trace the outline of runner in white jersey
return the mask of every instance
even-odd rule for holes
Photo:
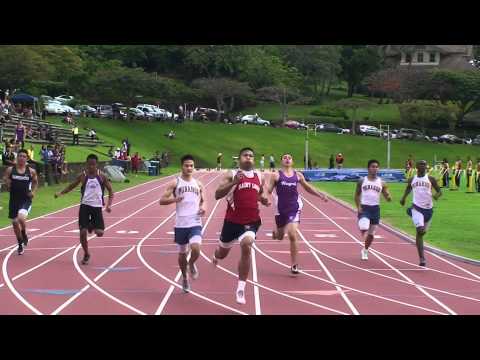
[[[90,255],[88,245],[87,233],[95,232],[98,237],[103,237],[105,226],[102,211],[104,204],[104,187],[108,190],[109,194],[108,203],[105,210],[110,214],[113,198],[113,190],[107,177],[101,172],[97,168],[98,157],[94,154],[90,154],[87,158],[87,166],[85,171],[80,174],[74,182],[69,185],[62,191],[55,194],[55,199],[71,191],[81,184],[81,203],[79,213],[80,240],[84,253],[82,264],[87,265],[90,259]]]
[[[379,176],[377,176],[379,168],[379,161],[375,160],[370,160],[368,163],[368,175],[364,178],[358,181],[355,194],[355,201],[358,212],[358,225],[365,242],[364,247],[361,252],[361,256],[362,260],[368,260],[368,251],[373,241],[376,228],[380,221],[380,195],[382,194],[387,201],[391,202],[391,197],[386,184]]]
[[[409,180],[404,194],[399,203],[404,207],[407,196],[413,191],[413,200],[412,207],[407,209],[407,214],[411,217],[416,228],[416,244],[420,261],[420,266],[426,266],[426,262],[424,254],[423,237],[426,233],[429,227],[433,213],[433,199],[437,200],[442,194],[441,190],[435,178],[426,174],[427,162],[423,160],[417,162],[417,175]],[[435,189],[436,193],[432,197],[432,187]]]
[[[183,277],[182,286],[184,292],[190,292],[190,284],[188,278],[188,271],[194,280],[198,278],[199,273],[195,263],[199,256],[202,237],[202,222],[201,218],[205,213],[205,206],[203,189],[203,185],[197,180],[193,178],[194,166],[194,158],[190,155],[186,155],[181,158],[182,174],[168,185],[160,201],[160,205],[165,205],[176,204],[175,241],[179,250],[178,263]],[[190,259],[187,258],[189,250],[190,247]]]

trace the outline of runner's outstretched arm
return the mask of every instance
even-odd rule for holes
[[[80,174],[75,181],[68,185],[65,189],[60,192],[55,193],[54,197],[57,198],[63,195],[68,193],[74,189],[80,184],[81,184],[84,178],[84,174]]]
[[[361,179],[357,182],[355,194],[354,198],[357,209],[357,210],[360,214],[362,212],[361,205],[360,196],[361,198],[361,188],[363,180]]]
[[[299,181],[303,188],[309,193],[321,199],[326,202],[328,201],[327,197],[321,192],[316,189],[308,183],[305,179],[304,175],[298,172],[297,173],[298,178],[299,176]]]
[[[197,180],[198,185],[199,183],[200,191],[200,196],[199,211],[199,215],[201,216],[205,215],[207,205],[205,200],[204,193],[205,193],[203,184],[199,181]]]
[[[32,177],[32,185],[31,190],[29,195],[31,199],[32,198],[33,198],[38,187],[38,178],[37,173],[34,169],[30,169]]]
[[[387,202],[391,202],[392,200],[391,195],[389,191],[389,189],[387,185],[383,180],[382,182],[382,193]]]
[[[108,202],[106,207],[106,211],[109,213],[111,212],[111,208],[113,201],[114,194],[113,189],[109,180],[106,176],[102,174],[104,185],[108,192]]]
[[[400,202],[400,203],[403,207],[405,204],[406,199],[412,190],[412,185],[411,187],[412,181],[414,179],[409,179],[404,194],[401,199]]]
[[[435,189],[436,193],[433,197],[436,201],[437,200],[442,196],[442,192],[441,189],[438,184],[437,180],[433,177],[429,177],[433,188]]]
[[[11,166],[7,168],[4,174],[3,180],[7,191],[10,191],[11,185],[11,181],[10,176],[12,172],[12,168]]]

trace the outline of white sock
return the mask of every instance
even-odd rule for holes
[[[243,291],[245,290],[246,282],[244,281],[239,280],[238,284],[237,291]]]

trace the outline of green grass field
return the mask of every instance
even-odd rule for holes
[[[368,118],[367,123],[371,125],[389,124],[393,125],[400,126],[400,113],[396,104],[377,104],[377,99],[371,100],[374,105],[369,109],[358,109],[356,117],[357,122],[362,123],[367,116]],[[313,110],[318,109],[321,105],[288,105],[288,119],[301,121],[321,119],[323,121],[328,121],[334,123],[338,122],[348,124],[350,120],[345,120],[340,117],[314,116],[310,114]],[[244,109],[241,114],[253,114],[258,113],[263,119],[274,121],[281,121],[283,116],[281,104],[264,103],[256,106]],[[333,105],[336,99],[329,98],[322,105]],[[357,98],[366,98],[361,96],[354,96]],[[353,116],[349,111],[348,116]]]
[[[224,153],[224,167],[229,167],[232,162],[231,157],[237,154],[239,149],[245,146],[252,146],[258,155],[273,153],[277,159],[286,151],[291,152],[296,160],[299,167],[303,160],[305,141],[305,131],[300,131],[282,128],[268,128],[252,125],[229,125],[214,123],[187,122],[179,125],[168,123],[149,123],[138,121],[132,123],[92,118],[78,119],[80,128],[95,128],[100,138],[108,143],[119,145],[122,139],[127,136],[132,144],[132,152],[138,151],[140,155],[150,157],[157,149],[161,152],[167,150],[170,154],[171,161],[174,165],[184,153],[190,153],[197,157],[200,166],[215,166],[218,152]],[[321,133],[316,136],[310,132],[310,152],[313,163],[317,163],[319,167],[327,167],[330,154],[341,152],[345,155],[345,167],[365,167],[367,160],[371,158],[377,158],[385,168],[386,164],[386,156],[387,142],[379,138]],[[391,144],[392,157],[391,168],[402,168],[407,157],[410,153],[417,159],[423,158],[433,163],[435,155],[438,161],[446,156],[452,163],[458,155],[465,160],[469,155],[474,159],[480,156],[480,147],[465,145],[433,144],[425,142],[413,142],[405,140],[393,140]],[[89,152],[102,153],[100,159],[107,160],[107,148],[101,146],[94,148],[87,148],[75,146],[67,146],[67,162],[83,162]],[[170,140],[163,135],[172,129],[176,130],[176,139]],[[40,147],[36,146],[37,160]]]
[[[32,211],[29,218],[37,217],[79,203],[80,197],[80,187],[65,195],[57,199],[54,199],[54,194],[59,191],[63,190],[68,184],[60,184],[56,185],[43,187],[39,189],[33,202]],[[133,186],[155,179],[156,178],[143,174],[139,174],[138,176],[128,175],[129,183],[113,183],[112,186],[115,191],[120,191]],[[3,214],[0,218],[0,227],[8,226],[11,222],[8,218],[8,212],[9,192],[2,192],[0,195],[0,207],[2,207],[1,213]],[[172,174],[179,171],[179,168],[167,168],[162,170],[162,177]]]
[[[480,193],[466,194],[464,190],[456,191],[450,191],[442,188],[443,195],[434,205],[434,215],[430,230],[425,238],[426,243],[444,250],[480,261],[480,243],[478,235],[480,228],[478,221],[478,214],[480,210]],[[407,205],[403,207],[398,203],[405,189],[405,184],[389,184],[393,201],[388,203],[382,199],[381,209],[382,213],[382,220],[406,232],[414,237],[415,231],[411,218],[406,213]],[[354,199],[355,183],[340,183],[318,182],[314,185],[335,197],[354,205]],[[411,203],[412,195],[407,199],[407,204]]]

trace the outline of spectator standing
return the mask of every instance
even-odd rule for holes
[[[138,153],[137,151],[134,156],[133,156],[131,160],[132,168],[132,173],[138,174],[139,165],[141,160],[141,158]]]
[[[335,159],[333,154],[331,154],[329,161],[329,169],[334,169],[334,163]]]
[[[16,127],[15,132],[15,140],[22,145],[22,149],[24,148],[25,132],[25,126],[24,126],[22,121],[19,121],[19,122]]]
[[[336,157],[336,159],[337,169],[341,169],[343,168],[344,158],[343,154],[342,153],[338,153]]]
[[[270,166],[270,171],[275,172],[275,159],[272,153],[269,158]]]
[[[79,130],[77,125],[75,123],[72,129],[73,139],[73,145],[77,144],[78,146],[79,144]]]
[[[34,161],[34,148],[32,144],[28,150],[27,149],[28,158],[30,161]]]

